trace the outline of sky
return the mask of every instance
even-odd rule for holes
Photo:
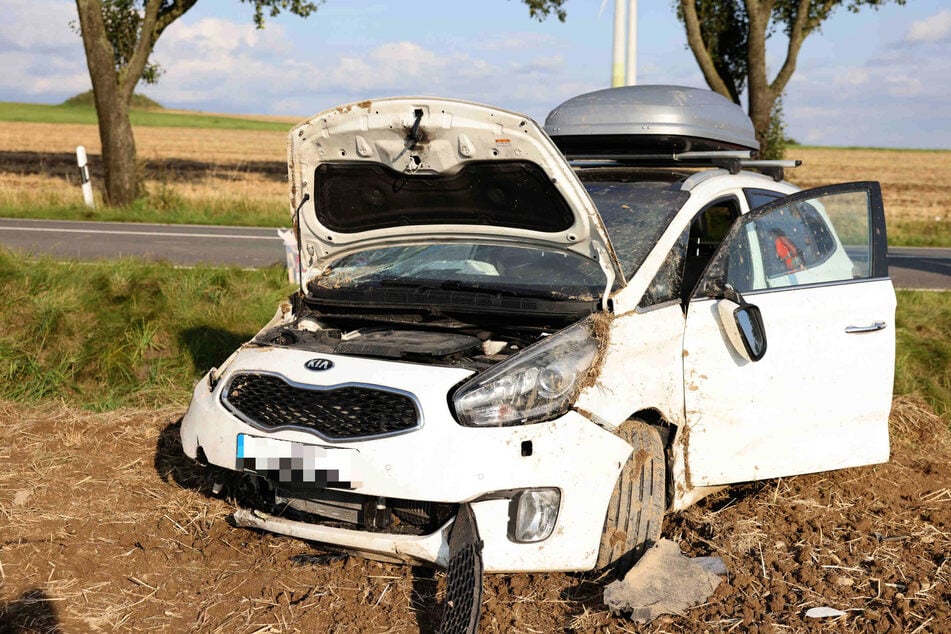
[[[521,0],[328,0],[307,20],[288,15],[268,19],[264,30],[253,28],[253,6],[234,0],[203,0],[162,34],[152,58],[166,70],[158,84],[137,89],[168,107],[231,113],[308,116],[337,105],[372,98],[401,95],[431,95],[483,102],[524,113],[542,122],[550,109],[572,96],[610,86],[613,2],[600,0],[567,0],[567,22],[531,20]],[[783,102],[788,137],[807,144],[951,149],[951,3],[947,0],[908,0],[907,6],[890,5],[853,14],[841,9],[805,41]],[[77,20],[75,3],[68,0],[0,0],[0,100],[55,104],[91,87],[81,41],[69,25]],[[639,0],[637,83],[706,87],[669,0]],[[769,40],[768,61],[772,74],[781,67],[787,42],[780,33]]]

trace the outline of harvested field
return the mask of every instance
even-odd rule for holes
[[[135,131],[139,159],[143,164],[147,188],[170,187],[187,201],[198,201],[217,197],[246,180],[258,199],[268,199],[283,210],[287,206],[285,134],[281,132],[141,127]],[[845,181],[876,180],[882,182],[888,221],[924,223],[932,230],[951,233],[948,203],[951,198],[951,180],[945,177],[951,170],[951,151],[914,151],[792,147],[788,152],[789,158],[803,159],[803,166],[786,172],[789,180],[804,188]],[[0,198],[12,201],[34,195],[37,180],[26,177],[39,177],[47,188],[68,199],[75,197],[75,147],[83,143],[89,152],[94,179],[101,183],[100,145],[96,126],[84,125],[0,122]]]
[[[951,181],[946,177],[951,170],[951,151],[920,151],[806,148],[790,148],[788,157],[803,159],[803,165],[787,173],[789,180],[804,189],[841,182],[875,180],[882,182],[885,205],[889,220],[893,219],[946,222],[946,231],[951,231],[951,217],[947,203],[951,198]]]
[[[280,631],[433,631],[443,574],[356,559],[294,562],[293,557],[321,553],[303,541],[231,527],[228,520],[234,504],[213,495],[205,475],[181,453],[178,438],[179,410],[94,413],[48,404],[35,409],[0,402],[0,631],[191,631],[265,632]],[[942,632],[951,629],[951,444],[947,424],[914,399],[902,398],[895,401],[892,418],[892,460],[888,464],[746,485],[734,488],[666,521],[665,533],[691,554],[715,554],[725,559],[730,573],[710,602],[680,617],[667,617],[643,628],[609,615],[601,602],[601,585],[592,576],[571,574],[495,575],[486,578],[481,631],[747,631]],[[830,605],[847,615],[815,622],[803,617],[806,608]]]

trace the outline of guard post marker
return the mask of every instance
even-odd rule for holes
[[[76,149],[77,160],[78,164],[80,180],[85,204],[91,208],[95,207],[91,182],[89,172],[86,150],[83,145],[79,145]]]

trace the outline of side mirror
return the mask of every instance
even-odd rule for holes
[[[739,331],[746,355],[749,360],[754,362],[760,360],[766,352],[767,344],[765,330],[760,310],[757,306],[746,304],[740,306],[734,310],[733,315],[735,324]]]
[[[765,354],[767,347],[767,343],[764,324],[760,310],[757,306],[747,303],[740,293],[727,286],[721,296],[717,308],[722,326],[735,350],[739,354],[748,361],[754,362],[760,360]]]

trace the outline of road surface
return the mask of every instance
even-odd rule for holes
[[[26,253],[50,255],[54,257],[87,260],[133,257],[189,265],[202,263],[248,267],[259,267],[285,263],[284,245],[273,228],[257,228],[100,222],[0,219],[0,246]],[[889,251],[889,269],[896,287],[910,289],[951,289],[951,248],[927,248],[891,247]]]

